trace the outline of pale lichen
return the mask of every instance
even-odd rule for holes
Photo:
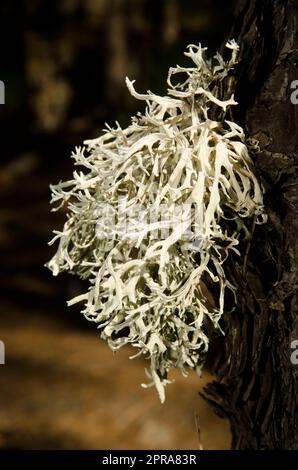
[[[52,201],[57,208],[67,205],[67,220],[62,231],[56,231],[53,241],[60,240],[57,252],[48,265],[55,275],[62,271],[68,270],[89,281],[89,291],[70,301],[69,305],[83,301],[85,305],[83,312],[87,319],[98,323],[102,337],[114,351],[128,343],[137,349],[137,355],[146,354],[150,360],[150,368],[147,372],[151,382],[146,386],[155,385],[162,402],[170,368],[180,368],[184,374],[191,367],[200,372],[208,349],[207,323],[220,330],[219,322],[224,310],[225,288],[233,289],[225,274],[224,263],[232,251],[236,252],[242,230],[253,216],[259,224],[264,221],[262,191],[253,171],[253,164],[248,152],[242,127],[226,118],[228,108],[237,104],[233,96],[223,101],[219,94],[220,85],[237,62],[238,46],[233,40],[225,44],[231,51],[231,59],[226,63],[218,53],[210,62],[204,58],[205,49],[191,44],[186,55],[195,63],[191,68],[175,66],[168,71],[168,96],[158,96],[152,93],[140,94],[135,91],[133,82],[127,79],[128,90],[135,98],[146,102],[146,112],[133,117],[130,125],[123,130],[118,123],[115,128],[107,127],[103,135],[96,139],[87,141],[84,148],[76,148],[73,157],[80,171],[74,171],[72,179],[52,187]],[[158,211],[162,205],[168,213],[152,222],[139,210],[140,206]],[[129,212],[133,230],[119,230],[120,219]],[[170,224],[175,218],[177,207],[183,207],[178,224]],[[184,81],[173,84],[177,74],[184,74]],[[109,208],[109,217],[102,221],[105,206]],[[162,238],[160,230],[165,228],[168,234]],[[116,224],[107,227],[110,216]]]

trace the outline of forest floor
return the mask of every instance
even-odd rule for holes
[[[204,449],[229,449],[230,435],[228,422],[215,415],[198,393],[211,378],[207,373],[200,379],[193,372],[187,379],[175,372],[175,383],[167,387],[167,396],[165,404],[161,405],[154,389],[145,390],[139,386],[146,379],[144,375],[145,360],[140,359],[128,360],[131,350],[125,349],[113,354],[99,338],[96,331],[82,331],[76,328],[70,329],[56,314],[53,319],[37,312],[25,316],[22,310],[11,312],[9,305],[1,305],[0,338],[6,345],[6,364],[0,366],[0,448],[29,449],[198,449],[198,439],[194,416],[198,414],[201,431],[201,440]]]

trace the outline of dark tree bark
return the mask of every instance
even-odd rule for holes
[[[269,223],[255,228],[248,257],[248,268],[245,277],[238,259],[230,269],[230,275],[238,289],[236,310],[225,314],[224,325],[226,335],[220,342],[221,354],[213,368],[218,380],[208,386],[205,396],[216,406],[218,411],[230,417],[232,432],[232,448],[251,449],[298,449],[298,366],[291,363],[291,342],[298,339],[297,288],[298,246],[297,241],[298,227],[297,142],[298,106],[291,102],[291,82],[298,79],[298,0],[243,0],[237,3],[236,19],[230,38],[234,38],[241,46],[240,63],[235,73],[236,81],[236,99],[240,104],[237,119],[244,125],[247,135],[259,140],[261,151],[254,158],[259,177],[266,190],[265,203]]]

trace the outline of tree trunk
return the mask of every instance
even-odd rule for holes
[[[239,103],[236,119],[244,125],[247,135],[259,141],[261,150],[254,158],[259,177],[266,191],[265,202],[269,223],[255,228],[252,238],[248,257],[247,272],[245,276],[238,258],[230,269],[230,275],[237,288],[237,308],[231,313],[226,312],[224,320],[225,337],[220,340],[220,356],[215,362],[213,370],[218,380],[207,387],[205,397],[215,405],[218,411],[229,417],[232,431],[232,448],[249,449],[298,449],[298,365],[291,363],[291,343],[298,338],[297,291],[298,246],[297,241],[298,227],[297,142],[296,133],[298,106],[291,102],[291,82],[298,79],[298,0],[243,0],[238,2],[236,18],[230,37],[235,39],[241,47],[240,62],[235,74],[236,80],[236,99]]]

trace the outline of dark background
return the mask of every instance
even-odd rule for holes
[[[100,351],[94,326],[83,320],[77,308],[66,309],[66,300],[80,292],[80,281],[68,274],[53,278],[44,266],[54,252],[54,248],[47,246],[52,230],[61,226],[64,216],[51,213],[49,184],[70,177],[72,170],[71,150],[85,139],[98,136],[105,122],[113,124],[116,119],[124,126],[141,105],[129,95],[124,83],[125,75],[136,80],[136,89],[141,92],[150,89],[157,93],[165,93],[168,67],[187,62],[183,55],[187,44],[201,42],[213,54],[226,39],[233,20],[233,1],[209,0],[38,0],[16,1],[0,0],[0,78],[6,86],[6,104],[0,107],[0,335],[6,346],[6,365],[0,368],[1,401],[0,406],[0,447],[43,448],[56,447],[147,447],[160,445],[166,447],[193,446],[191,423],[185,420],[185,430],[162,442],[162,423],[152,425],[142,441],[134,440],[140,430],[131,428],[126,416],[131,435],[124,439],[125,425],[118,431],[112,427],[106,441],[102,441],[103,419],[112,424],[118,421],[110,414],[97,416],[98,421],[89,423],[88,418],[104,397],[110,385],[114,399],[125,392],[129,398],[143,379],[143,362],[131,367],[123,353],[113,367],[129,367],[134,377],[129,380],[125,374],[119,382],[104,382],[112,373],[107,364],[113,356],[108,350]],[[201,386],[195,377],[183,383],[187,405],[181,405],[181,419],[198,405],[196,392]],[[177,401],[181,397],[176,386],[171,386],[172,403],[162,419],[164,424],[172,411],[168,425],[175,428]],[[89,356],[98,365],[101,359],[104,353],[106,370],[96,371],[90,385]],[[212,441],[212,431],[206,439],[206,447],[227,446],[228,439],[219,437]],[[95,429],[93,438],[85,440],[76,420],[82,419],[86,430]],[[132,415],[149,421],[140,398],[139,409],[132,405]],[[156,408],[156,416],[160,416],[159,405],[152,390],[148,393]],[[88,374],[89,385],[82,392],[82,377]],[[76,401],[69,405],[69,394],[78,394]],[[53,361],[59,361],[59,370],[53,367]],[[128,405],[120,402],[119,410]],[[202,408],[202,413],[211,414]]]

